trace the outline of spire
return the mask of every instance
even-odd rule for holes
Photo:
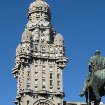
[[[43,0],[35,0],[38,1],[45,1]]]

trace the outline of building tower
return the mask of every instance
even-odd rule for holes
[[[64,49],[64,42],[63,37],[62,35],[55,32],[53,27],[51,23],[51,16],[50,9],[48,4],[42,0],[36,0],[31,4],[29,8],[27,18],[28,16],[28,22],[22,35],[21,43],[18,46],[16,50],[15,66],[12,73],[14,74],[14,76],[17,80],[17,93],[16,100],[14,101],[16,105],[63,105],[63,98],[64,96],[62,82],[62,69],[66,66],[67,60],[65,56]]]

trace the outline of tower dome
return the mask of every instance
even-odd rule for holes
[[[28,16],[33,13],[38,12],[42,12],[50,14],[50,9],[48,4],[42,0],[37,0],[32,3],[30,5],[28,13]]]

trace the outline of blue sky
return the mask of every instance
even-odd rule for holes
[[[64,91],[66,95],[64,99],[64,100],[69,101],[85,101],[85,98],[83,98],[79,97],[79,94],[82,89],[83,85],[83,83],[88,72],[88,68],[87,65],[89,58],[93,55],[95,50],[97,49],[101,50],[102,56],[105,56],[105,0],[46,0],[50,6],[52,13],[52,22],[54,27],[57,32],[61,33],[64,37],[66,50],[66,54],[69,59],[69,61],[66,67],[63,72],[63,75]],[[13,100],[15,99],[16,93],[16,81],[13,77],[12,73],[12,69],[14,66],[15,54],[15,50],[17,46],[20,42],[22,33],[23,33],[26,23],[27,23],[26,14],[28,10],[29,4],[35,0],[11,0],[4,1],[6,0],[1,0],[0,3],[0,37],[1,35],[0,42],[0,105],[14,105]],[[103,98],[104,103],[105,102],[105,98]]]

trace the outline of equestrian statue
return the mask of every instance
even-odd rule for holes
[[[101,101],[101,97],[105,95],[105,57],[103,57],[100,55],[100,51],[98,50],[96,50],[93,57],[90,58],[92,59],[90,59],[88,64],[89,72],[89,73],[84,83],[84,86],[82,91],[80,95],[81,97],[85,95],[86,99],[86,101],[87,105],[91,105],[92,101],[94,104],[95,105],[99,105]]]

